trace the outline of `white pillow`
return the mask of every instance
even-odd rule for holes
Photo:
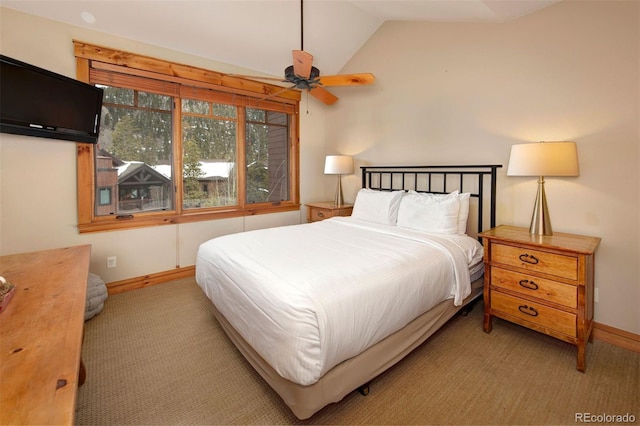
[[[460,209],[458,215],[458,227],[457,231],[458,235],[466,235],[467,222],[469,213],[469,207],[470,193],[461,193],[457,190],[447,194],[420,193],[412,190],[408,194],[416,194],[423,197],[439,199],[443,199],[452,198],[457,196],[460,202]]]
[[[469,213],[469,207],[470,193],[460,193],[459,196],[460,205],[460,209],[458,215],[458,235],[466,235],[467,222]]]
[[[379,191],[363,188],[357,194],[352,213],[352,217],[382,224],[391,225],[396,225],[397,218],[399,207],[404,191]]]
[[[460,208],[460,204],[459,197],[457,192],[445,195],[433,194],[420,194],[413,191],[403,197],[398,211],[397,226],[421,231],[451,235],[458,234],[458,216]]]

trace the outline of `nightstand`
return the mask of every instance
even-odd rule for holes
[[[339,207],[331,202],[319,202],[315,203],[310,203],[306,204],[307,210],[307,222],[313,222],[320,221],[331,217],[340,216],[348,216],[352,215],[353,205],[348,204],[344,204]]]
[[[492,317],[498,317],[573,344],[577,347],[577,370],[584,372],[586,344],[591,339],[594,309],[594,255],[601,238],[562,233],[555,233],[551,236],[532,235],[524,228],[503,225],[481,233],[483,241],[485,270],[484,281],[484,331],[490,333],[492,328]]]

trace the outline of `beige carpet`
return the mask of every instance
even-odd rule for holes
[[[636,424],[640,424],[640,354],[597,341],[587,347],[587,373],[575,370],[575,348],[571,345],[495,318],[492,334],[482,332],[482,302],[468,316],[455,318],[421,347],[371,383],[371,393],[365,397],[354,391],[338,403],[326,407],[306,422],[299,422],[281,401],[229,342],[210,311],[210,304],[193,279],[184,279],[113,296],[108,299],[103,312],[86,323],[83,357],[88,371],[87,381],[78,392],[76,423],[83,425],[166,424],[399,424],[576,424],[576,415],[634,415]]]

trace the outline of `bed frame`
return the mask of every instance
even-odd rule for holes
[[[384,191],[405,190],[411,190],[428,193],[445,194],[458,189],[460,193],[467,192],[471,194],[471,198],[476,200],[475,205],[471,202],[468,226],[468,233],[475,236],[484,230],[495,227],[496,201],[496,181],[497,169],[503,167],[499,165],[446,165],[442,166],[431,165],[427,166],[362,166],[362,187]],[[485,223],[485,212],[488,208],[489,212],[489,223]],[[489,188],[490,194],[487,200],[485,188]],[[473,232],[474,225],[477,232]]]
[[[230,339],[247,360],[261,376],[278,394],[299,420],[307,419],[327,405],[341,400],[348,394],[357,389],[363,394],[368,393],[369,382],[399,361],[425,341],[455,315],[481,296],[483,287],[483,277],[472,282],[472,291],[461,306],[454,306],[453,300],[446,300],[414,320],[402,329],[382,340],[360,354],[337,365],[313,385],[303,386],[282,378],[234,329],[222,314],[212,305],[215,316]],[[456,190],[471,193],[470,210],[469,219],[476,224],[478,233],[495,225],[496,187],[496,171],[501,165],[466,165],[462,166],[361,166],[363,187],[380,190],[415,190],[419,192],[446,193]],[[489,222],[485,218],[485,210],[489,210]],[[484,190],[490,187],[489,194]]]

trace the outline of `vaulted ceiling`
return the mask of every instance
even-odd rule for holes
[[[391,20],[446,22],[480,22],[489,23],[509,21],[536,11],[560,0],[308,0],[303,2],[303,37],[301,37],[301,8],[298,0],[102,0],[2,0],[1,6],[70,24],[243,67],[270,75],[281,76],[284,68],[292,63],[291,50],[303,48],[314,55],[314,63],[324,75],[337,73],[384,21]]]

